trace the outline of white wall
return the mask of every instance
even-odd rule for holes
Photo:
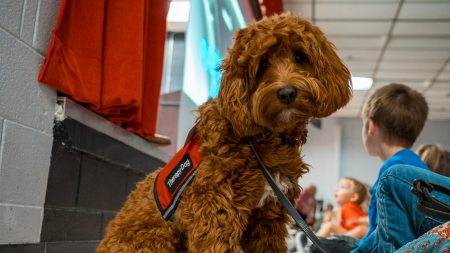
[[[182,148],[185,143],[187,137],[189,132],[195,124],[195,116],[193,110],[197,109],[198,107],[193,100],[191,100],[189,96],[182,91],[181,90],[180,101],[180,105],[178,125],[178,129],[176,147],[176,151]]]
[[[299,180],[299,184],[304,188],[312,184],[316,185],[317,189],[317,194],[323,195],[325,203],[333,202],[335,189],[339,180],[339,172],[341,141],[341,127],[339,124],[339,120],[334,118],[322,120],[322,125],[321,129],[318,129],[314,126],[310,124],[308,128],[309,129],[307,142],[303,147],[302,155],[304,155],[303,160],[311,166],[310,172],[306,174]]]
[[[341,159],[340,168],[340,177],[353,177],[363,182],[373,185],[377,179],[379,170],[383,163],[380,158],[369,156],[363,143],[362,136],[362,131],[363,123],[362,119],[357,118],[353,119],[347,118],[349,119],[340,119],[340,123],[343,129],[342,134]]]
[[[414,151],[418,149],[421,144],[442,144],[445,149],[450,150],[450,121],[427,121],[421,134],[416,141],[412,149]]]
[[[43,214],[43,210],[52,146],[52,130],[54,110],[56,102],[56,91],[37,81],[43,60],[51,39],[51,31],[55,24],[59,8],[60,0],[0,0],[0,7],[0,163],[0,244],[39,242]]]

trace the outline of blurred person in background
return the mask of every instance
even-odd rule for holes
[[[368,190],[364,184],[354,178],[346,177],[341,180],[335,192],[335,202],[341,206],[341,209],[338,223],[330,222],[324,223],[316,235],[323,237],[328,237],[333,234],[338,235],[344,235],[359,239],[363,238],[368,231],[369,227],[367,223],[357,224],[350,223],[350,221],[368,217],[366,213],[361,209],[361,205],[366,199],[368,195]]]
[[[315,209],[317,201],[316,202],[315,196],[317,192],[317,189],[315,185],[310,185],[303,190],[300,196],[300,199],[297,201],[296,208],[297,211],[309,226],[313,226],[314,225],[315,217]]]
[[[431,171],[444,176],[450,177],[450,152],[442,148],[442,146],[438,144],[422,144],[416,152],[417,154],[428,167]]]

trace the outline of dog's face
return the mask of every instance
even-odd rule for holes
[[[251,136],[260,132],[265,128],[275,133],[280,133],[294,127],[300,122],[306,121],[311,117],[319,118],[328,116],[348,103],[352,95],[351,82],[351,74],[346,66],[337,55],[335,46],[327,40],[319,28],[312,25],[298,16],[283,15],[271,17],[252,24],[236,33],[234,46],[228,50],[229,55],[223,61],[220,68],[223,72],[221,86],[217,99],[221,113],[232,123],[235,132],[242,137]]]

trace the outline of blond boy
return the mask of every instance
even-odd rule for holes
[[[318,236],[327,237],[331,235],[331,233],[338,235],[345,235],[360,239],[364,237],[369,229],[368,224],[353,224],[352,220],[358,220],[368,216],[363,211],[360,205],[366,200],[368,193],[366,187],[360,182],[353,178],[347,177],[340,180],[338,187],[335,191],[334,201],[341,206],[340,216],[340,220],[339,224],[331,222],[324,223],[317,234]]]

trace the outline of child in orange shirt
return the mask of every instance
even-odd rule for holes
[[[353,237],[359,239],[363,238],[367,234],[369,227],[366,223],[355,224],[354,220],[360,220],[366,218],[367,214],[363,212],[360,206],[368,196],[367,188],[360,182],[354,178],[346,177],[341,180],[335,192],[335,202],[341,206],[340,219],[340,224],[336,224],[331,222],[327,222],[322,225],[321,229],[317,232],[317,236],[327,237],[331,235],[331,233],[338,235],[344,235]]]

